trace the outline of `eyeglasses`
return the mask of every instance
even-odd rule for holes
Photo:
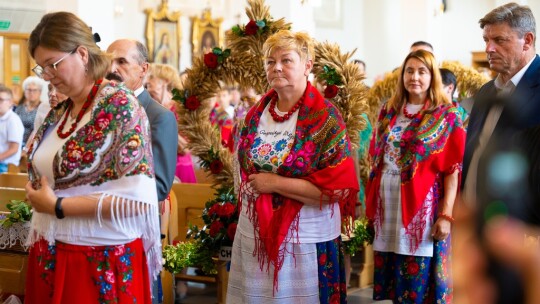
[[[39,92],[42,90],[38,89],[25,89],[25,91],[30,92]]]
[[[32,70],[38,77],[43,78],[45,73],[46,74],[50,76],[53,76],[53,71],[56,72],[57,70],[57,65],[70,55],[72,55],[77,49],[76,47],[75,49],[64,56],[55,62],[44,67],[37,65],[33,68],[32,69]]]

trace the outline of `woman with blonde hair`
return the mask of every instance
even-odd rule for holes
[[[444,93],[438,66],[432,53],[424,50],[418,50],[409,54],[403,62],[396,92],[382,108],[370,146],[371,166],[372,170],[367,186],[366,215],[374,222],[375,236],[373,247],[375,251],[374,300],[390,299],[395,302],[402,301],[413,303],[448,303],[452,301],[452,286],[450,280],[450,233],[454,201],[457,195],[458,183],[465,142],[465,133],[459,112]]]
[[[172,98],[172,89],[182,89],[182,82],[177,70],[172,65],[152,63],[150,67],[147,77],[146,87],[150,95],[157,101],[167,108],[174,112],[177,119],[178,120],[175,101]],[[182,183],[195,183],[197,182],[191,154],[187,147],[188,142],[184,136],[178,134],[178,151],[175,175],[179,178]]]
[[[308,81],[314,59],[314,48],[312,40],[307,34],[282,30],[269,37],[263,47],[265,72],[271,89],[249,111],[240,134],[238,149],[241,182],[238,196],[241,206],[238,226],[234,240],[227,296],[227,303],[346,303],[345,275],[340,235],[342,222],[353,216],[358,189],[349,140],[343,120],[335,106],[321,95]]]

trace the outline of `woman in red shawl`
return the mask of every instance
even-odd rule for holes
[[[453,221],[452,213],[458,187],[458,183],[464,148],[465,133],[459,112],[443,92],[440,73],[432,52],[418,50],[409,54],[403,63],[396,93],[382,108],[371,144],[372,170],[368,184],[366,212],[375,225],[375,274],[373,299],[377,300],[388,299],[413,303],[449,303],[452,299],[452,288],[450,280],[450,229]]]
[[[306,33],[295,33],[285,30],[272,35],[263,45],[264,64],[268,81],[272,88],[247,114],[238,145],[241,181],[239,196],[241,203],[238,227],[234,240],[227,298],[228,303],[346,303],[346,290],[340,234],[342,220],[353,214],[358,188],[349,142],[344,123],[336,108],[319,93],[307,80],[314,61],[314,47],[311,38]]]

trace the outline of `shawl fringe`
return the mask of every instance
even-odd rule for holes
[[[322,97],[318,91],[308,82],[304,97],[304,105],[300,107],[293,146],[289,155],[292,160],[291,164],[280,166],[277,171],[279,175],[307,180],[321,190],[320,208],[322,205],[324,196],[328,196],[332,205],[337,202],[340,204],[342,220],[351,232],[352,228],[348,216],[354,216],[357,198],[358,186],[353,162],[350,156],[350,143],[346,134],[344,122],[336,108]],[[285,254],[290,253],[283,242],[299,243],[299,225],[302,203],[276,194],[254,194],[248,184],[247,177],[251,174],[256,174],[257,170],[251,161],[250,147],[253,143],[261,115],[275,92],[271,89],[249,112],[245,119],[246,124],[242,130],[238,153],[239,162],[241,167],[241,179],[238,205],[242,206],[242,199],[248,199],[246,213],[254,227],[255,247],[253,254],[257,256],[262,270],[270,271],[270,264],[274,264],[274,294],[278,289],[278,273],[283,265]],[[299,156],[302,150],[311,150],[304,157],[305,166],[298,167],[295,160],[303,159]],[[280,200],[280,206],[274,209],[273,196]]]
[[[147,255],[147,261],[150,274],[154,280],[157,278],[162,268],[161,246],[160,240],[158,208],[156,205],[134,200],[127,199],[104,193],[100,195],[96,213],[96,219],[80,217],[67,217],[59,221],[54,215],[34,212],[29,234],[26,242],[26,246],[30,246],[42,239],[46,241],[52,246],[55,242],[55,236],[60,232],[66,236],[68,242],[77,242],[80,235],[87,235],[94,236],[93,232],[98,228],[103,226],[105,220],[103,217],[103,202],[105,198],[111,197],[111,203],[110,208],[111,218],[109,221],[118,231],[122,231],[135,239],[140,237],[143,241],[144,248]]]

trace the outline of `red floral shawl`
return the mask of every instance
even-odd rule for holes
[[[311,182],[321,190],[323,195],[330,197],[331,201],[339,203],[342,221],[348,224],[347,218],[354,215],[354,210],[357,199],[358,185],[351,156],[350,143],[344,123],[337,109],[329,102],[308,82],[307,88],[304,94],[304,104],[300,107],[293,145],[285,161],[277,170],[277,174],[288,177],[302,178]],[[259,258],[261,269],[265,266],[268,272],[270,264],[274,264],[274,286],[277,290],[277,280],[278,272],[283,264],[285,252],[281,245],[289,234],[289,239],[295,235],[298,243],[298,233],[299,213],[304,203],[275,194],[261,194],[257,197],[251,193],[247,184],[249,175],[258,172],[251,160],[250,150],[256,135],[257,129],[262,113],[274,94],[275,90],[270,90],[249,112],[245,119],[246,123],[242,130],[238,152],[242,179],[239,196],[240,200],[247,197],[249,217],[254,226],[256,245],[255,253]]]
[[[417,249],[426,224],[421,222],[415,216],[422,210],[422,206],[429,191],[433,186],[439,174],[449,174],[460,168],[463,157],[465,142],[465,131],[458,110],[451,104],[440,106],[432,111],[420,111],[406,128],[403,133],[400,143],[400,157],[397,164],[401,169],[401,192],[402,218],[403,224],[408,234],[414,236],[414,242],[411,246],[413,251]],[[393,109],[388,109],[386,104],[380,112],[377,128],[372,138],[370,149],[372,168],[367,188],[366,215],[380,227],[383,216],[382,204],[379,192],[383,166],[384,149],[387,142],[388,135],[395,122],[398,113]]]

